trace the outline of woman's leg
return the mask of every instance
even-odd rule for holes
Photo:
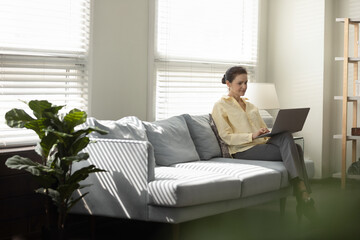
[[[308,194],[311,193],[311,189],[306,169],[304,160],[304,156],[302,148],[297,144],[295,144],[293,137],[291,133],[286,132],[284,133],[278,134],[272,137],[267,143],[268,144],[277,146],[280,150],[281,156],[285,166],[289,173],[290,178],[297,182],[298,187],[301,187],[301,183],[305,185],[306,189],[299,188],[302,191],[306,190]]]
[[[257,145],[248,150],[247,150],[243,152],[239,152],[235,154],[233,154],[233,157],[237,159],[255,160],[276,161],[282,161],[282,159],[279,148],[277,146],[268,144],[260,144],[262,145]]]
[[[284,165],[287,170],[289,174],[289,178],[294,185],[297,191],[300,187],[301,181],[305,185],[307,194],[311,192],[311,190],[306,171],[303,154],[302,148],[294,142],[293,137],[290,133],[282,133],[272,137],[266,144],[257,145],[250,149],[243,152],[239,152],[233,155],[233,157],[239,159],[256,160],[279,161],[283,161]],[[302,192],[305,189],[301,189]]]
[[[316,211],[314,207],[314,200],[310,198],[311,190],[305,166],[303,152],[302,148],[299,145],[295,144],[292,134],[288,133],[282,133],[272,137],[266,144],[258,145],[246,151],[237,153],[232,156],[235,158],[253,160],[258,160],[283,161],[284,165],[288,172],[290,181],[294,188],[294,194],[296,197],[298,204],[296,208],[296,212],[299,220],[303,214],[312,221],[316,221]]]

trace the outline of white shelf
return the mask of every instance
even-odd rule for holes
[[[360,175],[352,175],[346,174],[346,178],[350,179],[359,180],[360,180]],[[341,172],[336,172],[338,173],[335,173],[331,176],[334,178],[341,178]]]
[[[348,61],[351,62],[359,62],[360,61],[360,57],[348,57]],[[343,61],[344,59],[344,57],[335,57],[335,60],[338,61]]]
[[[350,17],[349,22],[354,23],[360,23],[360,18],[351,18]],[[336,18],[336,22],[344,22],[345,20],[345,18]]]
[[[349,101],[360,101],[360,96],[348,96],[347,99]],[[343,96],[334,96],[334,99],[337,100],[343,100]]]
[[[360,140],[360,136],[347,135],[346,138],[346,140]],[[342,135],[341,134],[337,134],[332,136],[334,137],[332,138],[336,139],[340,139],[340,140],[342,139]]]
[[[343,67],[343,88],[344,96],[335,96],[334,99],[337,100],[341,100],[343,104],[345,104],[342,110],[342,134],[334,135],[333,138],[342,140],[343,144],[342,145],[341,169],[341,173],[334,175],[341,178],[341,188],[345,189],[345,184],[348,177],[346,174],[347,147],[346,141],[351,140],[355,142],[360,139],[360,136],[345,135],[349,129],[347,125],[348,115],[348,110],[347,105],[349,102],[353,102],[355,107],[360,98],[359,96],[353,96],[349,93],[347,88],[348,84],[351,84],[348,74],[344,72],[348,71],[348,64],[353,64],[357,67],[357,63],[360,62],[360,58],[355,48],[350,54],[349,42],[351,41],[349,32],[350,25],[352,25],[354,32],[354,37],[352,43],[358,44],[359,40],[358,39],[360,18],[336,18],[336,22],[340,22],[344,23],[344,39],[347,41],[344,41],[344,53],[343,57],[336,57],[335,60],[338,61],[343,61],[344,66]],[[352,144],[352,160],[354,161],[358,149],[356,149],[356,144]],[[359,80],[356,74],[354,74],[352,82]],[[354,112],[357,116],[358,114],[355,108]],[[350,56],[356,56],[354,57],[348,57]]]

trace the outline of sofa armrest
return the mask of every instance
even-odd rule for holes
[[[91,139],[91,142],[85,150],[90,156],[89,161],[96,166],[105,170],[121,171],[129,178],[133,178],[136,174],[138,177],[135,182],[146,184],[154,179],[154,171],[155,163],[153,147],[150,142],[137,140],[115,139]]]
[[[84,150],[90,154],[88,161],[79,162],[73,165],[73,171],[87,165],[92,164],[101,169],[106,170],[106,172],[93,173],[86,179],[81,184],[91,184],[91,186],[77,191],[74,198],[86,192],[90,193],[75,205],[71,212],[76,213],[134,219],[141,219],[145,220],[147,217],[148,183],[154,179],[154,169],[155,163],[152,145],[146,141],[115,139],[91,139],[95,142],[90,143]]]

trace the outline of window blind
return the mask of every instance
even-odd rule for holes
[[[222,76],[229,67],[236,65],[241,65],[247,68],[249,75],[249,81],[254,80],[257,62],[258,8],[258,1],[248,0],[216,0],[212,1],[200,0],[195,1],[187,0],[178,1],[174,0],[157,0],[155,7],[154,64],[154,81],[156,86],[155,95],[155,116],[157,120],[184,113],[203,114],[211,112],[213,104],[223,95],[227,93],[227,86],[220,83]]]
[[[37,136],[30,130],[8,128],[5,122],[5,113],[13,108],[28,109],[25,103],[31,100],[47,100],[56,105],[66,105],[64,112],[74,108],[87,111],[88,101],[88,74],[87,70],[89,38],[90,10],[90,0],[58,0],[54,1],[42,0],[9,0],[0,2],[0,137],[0,147],[34,144],[37,140]]]

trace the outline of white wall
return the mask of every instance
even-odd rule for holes
[[[281,108],[310,107],[310,111],[305,125],[301,134],[305,140],[305,156],[315,162],[315,177],[319,179],[322,175],[323,153],[322,154],[323,143],[323,100],[324,94],[323,90],[324,82],[324,19],[325,15],[324,4],[324,0],[272,0],[268,2],[268,43],[266,81],[275,83],[277,90]]]
[[[334,111],[334,107],[335,101],[334,102],[333,84],[334,80],[333,76],[334,62],[334,50],[333,52],[334,45],[333,41],[334,27],[335,20],[334,19],[334,0],[325,0],[325,16],[324,49],[324,70],[323,93],[323,131],[322,166],[322,178],[329,177],[335,171],[332,166],[332,159],[334,158],[333,149],[340,146],[332,146],[332,143],[334,143],[333,134],[334,136],[334,124],[337,125],[333,119],[332,115]]]
[[[267,65],[266,69],[267,81],[276,83],[281,107],[293,107],[310,106],[311,110],[302,134],[305,138],[305,155],[315,162],[315,178],[322,178],[328,177],[341,170],[341,141],[333,139],[333,135],[341,133],[341,114],[342,108],[341,101],[334,101],[334,95],[342,95],[342,62],[335,62],[334,57],[343,55],[343,24],[336,23],[335,19],[342,17],[360,17],[360,0],[272,0],[267,2],[268,8],[267,51]],[[351,162],[351,146],[348,142],[347,167]],[[352,78],[352,68],[349,68],[349,78]],[[347,126],[351,126],[350,120]],[[351,110],[349,116],[352,117]],[[349,50],[352,51],[352,45]]]
[[[116,120],[125,116],[133,115],[145,120],[146,116],[147,100],[147,64],[148,34],[148,0],[98,0],[94,2],[93,18],[92,61],[92,71],[90,101],[90,114],[100,119],[111,119]]]

